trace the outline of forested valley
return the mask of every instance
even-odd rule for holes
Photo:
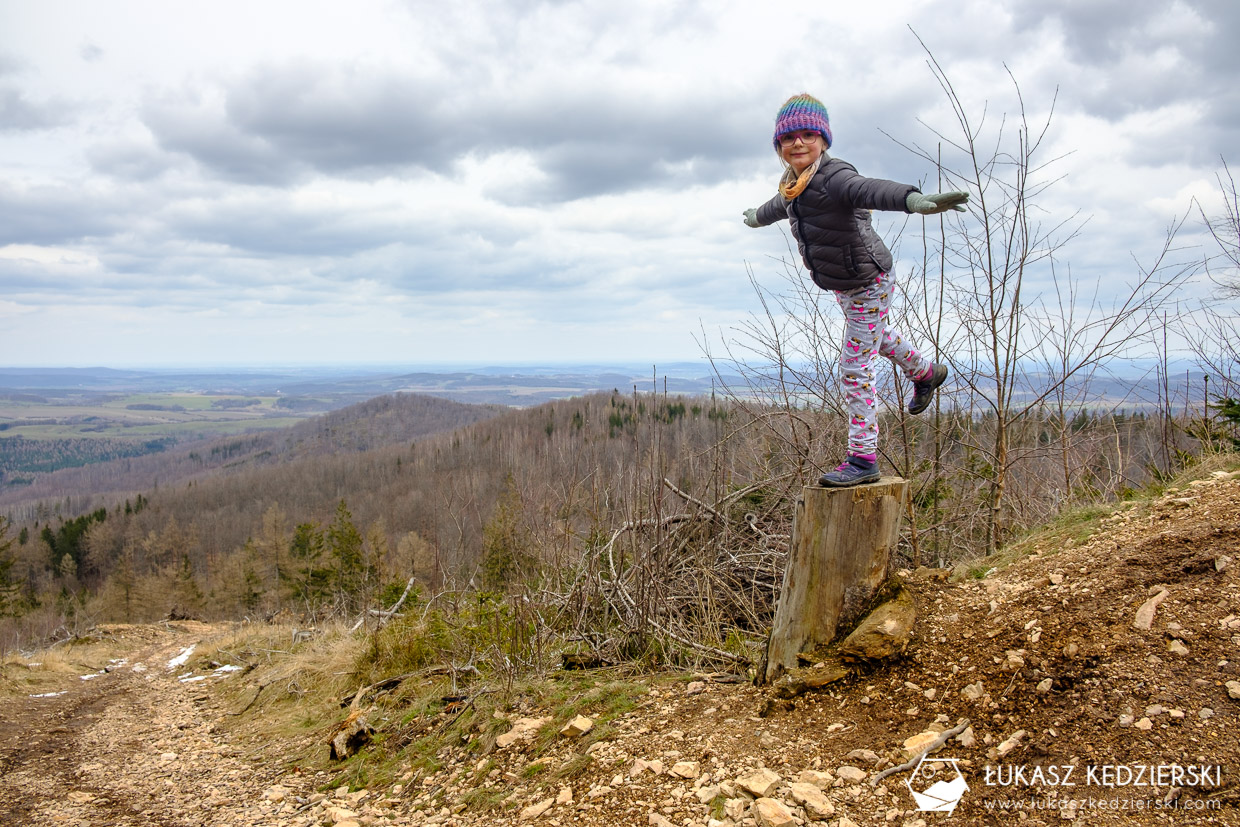
[[[0,544],[3,647],[62,637],[104,621],[143,622],[172,617],[261,620],[279,616],[309,625],[332,619],[380,624],[396,602],[459,607],[472,600],[492,600],[521,657],[537,658],[540,636],[553,631],[605,655],[750,659],[773,610],[797,492],[815,479],[841,442],[844,419],[830,404],[777,405],[737,391],[720,397],[685,397],[633,389],[564,400],[526,409],[469,406],[410,394],[385,396],[275,432],[219,440],[180,451],[59,471],[24,489],[25,500],[4,507],[9,516]],[[1065,418],[1042,406],[1008,429],[1008,463],[994,462],[997,421],[984,413],[944,408],[915,421],[904,414],[895,388],[883,424],[893,436],[884,462],[914,482],[897,565],[955,565],[985,556],[996,536],[1002,543],[1074,506],[1110,501],[1163,479],[1202,446],[1200,423],[1167,420],[1170,413],[1077,412]],[[994,509],[996,483],[1005,495]],[[54,496],[56,490],[94,492]]]

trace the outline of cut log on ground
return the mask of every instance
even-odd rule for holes
[[[769,683],[798,664],[798,654],[827,646],[864,616],[886,578],[890,553],[897,543],[908,483],[900,477],[886,477],[876,483],[848,488],[832,489],[810,486],[804,488],[796,506],[791,544],[778,605],[759,681]]]

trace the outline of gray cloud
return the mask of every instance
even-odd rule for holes
[[[1208,134],[1195,134],[1191,140],[1149,147],[1148,156],[1152,163],[1173,156],[1199,164],[1233,147],[1240,136],[1240,99],[1235,80],[1240,70],[1240,57],[1234,41],[1240,29],[1240,6],[1230,0],[1195,0],[1168,4],[1163,0],[1096,0],[1086,3],[1069,0],[1049,0],[1043,3],[1018,5],[1013,17],[1017,36],[1035,37],[1048,31],[1059,32],[1072,62],[1089,69],[1088,78],[1078,71],[1062,79],[1067,93],[1094,114],[1113,120],[1148,112],[1153,127],[1162,126],[1152,119],[1167,116],[1158,110],[1188,103],[1200,109]]]
[[[721,87],[697,100],[707,118],[686,116],[684,99],[651,100],[648,96],[570,85],[515,96],[499,86],[466,90],[454,84],[438,85],[388,70],[355,68],[301,61],[258,69],[220,90],[223,106],[204,105],[200,92],[149,100],[143,117],[161,149],[187,154],[221,179],[279,187],[310,173],[366,178],[421,169],[447,175],[466,158],[513,150],[526,151],[548,178],[542,186],[509,194],[538,201],[559,201],[626,190],[668,180],[668,167],[693,163],[705,166],[704,174],[719,174],[732,160],[753,155],[751,112],[736,104]]]
[[[282,197],[265,200],[238,203],[216,202],[200,206],[173,205],[166,218],[167,229],[177,237],[229,247],[236,251],[267,256],[287,255],[302,256],[333,255],[348,256],[358,252],[409,238],[409,230],[386,219],[379,210],[302,209],[292,206]]]
[[[73,110],[71,106],[61,102],[32,102],[19,89],[8,87],[0,87],[0,132],[14,132],[44,130],[63,125],[70,121]]]
[[[0,245],[17,244],[63,245],[90,237],[112,234],[124,227],[126,207],[113,198],[97,193],[61,185],[46,185],[20,190],[0,180]]]
[[[80,45],[78,51],[80,57],[85,61],[89,63],[94,63],[99,61],[104,57],[105,51],[95,43],[91,41],[87,40]]]

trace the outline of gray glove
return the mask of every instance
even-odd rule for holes
[[[931,215],[940,213],[950,210],[965,211],[963,204],[968,201],[969,196],[967,192],[955,191],[928,195],[912,191],[906,198],[906,206],[909,212],[925,215]]]
[[[743,215],[745,224],[752,228],[757,228],[761,226],[757,220],[757,208],[752,208],[744,211]]]

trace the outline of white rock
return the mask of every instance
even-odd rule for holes
[[[1016,732],[1011,736],[999,744],[998,749],[998,754],[1002,756],[1006,755],[1020,746],[1022,739],[1026,736],[1026,731],[1022,729]]]
[[[1232,699],[1240,700],[1240,681],[1230,680],[1225,683],[1229,697]]]
[[[955,740],[965,747],[972,747],[976,742],[976,737],[972,727],[970,726],[955,737]]]
[[[832,803],[815,784],[804,782],[794,782],[791,786],[791,793],[793,800],[802,806],[811,819],[818,820],[823,820],[833,815],[835,809]]]
[[[1046,678],[1037,685],[1036,690],[1039,694],[1048,694],[1051,690],[1053,686],[1053,679],[1049,678]]]
[[[347,808],[336,806],[326,807],[326,816],[332,823],[337,825],[357,818],[358,813]]]
[[[648,824],[654,827],[677,827],[675,825],[663,816],[656,813],[649,813]]]
[[[790,810],[782,803],[774,799],[762,797],[755,800],[753,807],[753,812],[758,824],[764,827],[796,827],[796,822]]]
[[[536,731],[548,722],[549,718],[518,718],[513,724],[513,728],[508,732],[497,737],[496,746],[502,749],[518,742],[530,740]]]
[[[804,770],[798,776],[798,781],[812,784],[820,789],[825,789],[829,787],[835,779],[832,773],[815,770]]]
[[[521,810],[519,817],[522,820],[531,820],[539,817],[551,809],[555,802],[553,798],[548,798],[534,804],[528,806]]]
[[[560,789],[555,802],[558,805],[573,804],[573,792],[571,787],[565,786]]]
[[[593,727],[594,721],[586,716],[578,715],[570,721],[560,730],[560,735],[568,737],[578,737],[590,731]]]
[[[961,691],[962,696],[969,700],[976,701],[983,697],[985,693],[984,687],[981,681],[972,684],[966,685]]]
[[[686,687],[686,694],[693,695],[700,694],[706,691],[707,685],[704,681],[692,681]]]
[[[1153,728],[1153,722],[1147,717],[1144,717],[1134,724],[1134,727],[1140,730],[1147,731]]]
[[[700,774],[700,766],[698,762],[692,761],[684,761],[675,763],[669,770],[670,774],[687,779],[694,779]]]
[[[709,804],[721,794],[721,788],[717,785],[707,785],[699,788],[695,793],[700,804]]]
[[[903,743],[902,747],[905,759],[910,759],[924,752],[938,737],[940,733],[927,730],[907,738]]]
[[[865,780],[867,776],[867,772],[856,767],[846,765],[838,768],[835,772],[837,776],[849,782],[858,783]]]
[[[1172,639],[1168,645],[1168,651],[1174,654],[1183,656],[1189,654],[1189,651],[1183,642],[1177,639]]]
[[[845,760],[856,760],[863,761],[870,764],[876,764],[880,761],[880,756],[872,750],[868,749],[854,749],[845,755]]]
[[[742,790],[750,794],[756,799],[764,798],[770,795],[781,781],[780,776],[771,770],[764,768],[737,778],[735,783]]]
[[[1135,628],[1141,630],[1147,630],[1151,628],[1157,607],[1164,600],[1169,596],[1169,592],[1164,588],[1155,595],[1149,599],[1138,609],[1132,625]]]
[[[643,772],[648,771],[657,776],[664,772],[664,766],[662,761],[657,759],[652,761],[647,761],[636,757],[632,766],[629,771],[629,776],[635,778]]]

